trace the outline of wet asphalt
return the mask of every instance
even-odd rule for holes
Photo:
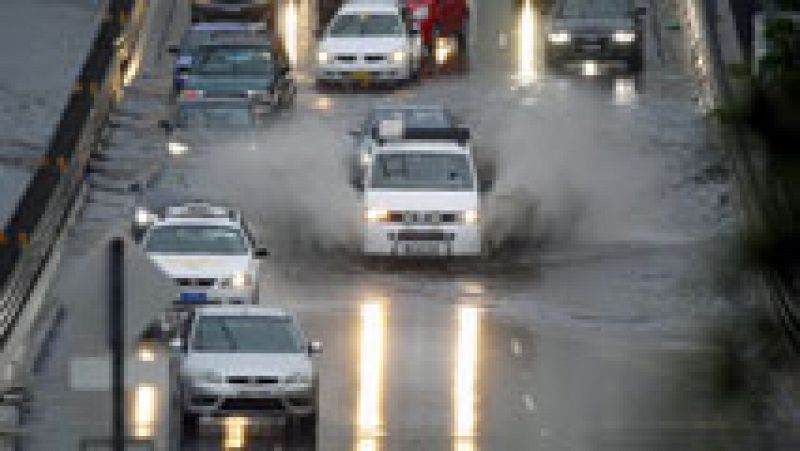
[[[642,75],[606,74],[596,77],[550,72],[540,62],[541,17],[534,12],[528,35],[519,23],[522,16],[515,1],[475,1],[469,51],[451,64],[431,69],[421,82],[386,90],[337,89],[320,91],[312,83],[305,54],[297,54],[299,95],[294,109],[278,112],[261,133],[244,136],[219,135],[179,159],[168,160],[148,191],[131,201],[91,203],[75,237],[82,246],[97,242],[103,231],[124,220],[134,202],[168,203],[174,198],[211,200],[241,207],[273,252],[261,282],[261,303],[283,305],[297,314],[309,338],[324,342],[324,351],[317,359],[321,383],[318,437],[287,438],[280,424],[203,424],[198,437],[180,437],[181,450],[251,449],[268,450],[611,450],[736,449],[738,430],[718,415],[700,367],[714,356],[702,337],[714,319],[723,295],[716,286],[726,239],[733,227],[728,182],[707,176],[720,164],[703,113],[693,100],[694,84],[677,63],[659,60],[652,28],[648,34],[646,71]],[[399,101],[445,104],[474,131],[476,150],[498,168],[495,189],[483,199],[486,232],[497,248],[485,258],[471,261],[368,261],[357,256],[358,194],[347,183],[346,158],[353,145],[347,131],[355,127],[372,104]],[[168,96],[136,91],[145,114],[144,143],[163,143],[152,112],[166,111]],[[533,36],[533,55],[520,55],[523,36]],[[147,77],[168,80],[168,61]]]

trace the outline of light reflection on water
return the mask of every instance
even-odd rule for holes
[[[384,366],[386,339],[385,303],[381,300],[364,303],[360,309],[359,364],[356,429],[356,451],[377,451],[379,447],[379,439],[382,433],[383,423],[382,401],[383,393]]]
[[[454,417],[453,429],[454,451],[472,451],[476,449],[475,439],[478,420],[477,409],[477,396],[480,324],[480,311],[477,306],[461,305],[457,311],[457,331],[455,353],[455,361],[453,387]]]
[[[228,417],[224,419],[223,449],[227,450],[244,449],[247,443],[246,443],[248,419],[245,417]]]
[[[540,75],[539,64],[537,56],[537,42],[536,35],[539,29],[537,21],[537,14],[530,0],[525,0],[519,17],[518,48],[518,59],[517,78],[520,85],[524,86],[529,85],[538,80]]]

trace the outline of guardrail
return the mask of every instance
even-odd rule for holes
[[[96,147],[111,108],[120,98],[125,74],[150,0],[109,0],[106,5],[96,35],[39,167],[34,174],[8,222],[0,233],[0,348],[6,353],[9,340],[63,231],[84,184],[86,166],[92,152]]]

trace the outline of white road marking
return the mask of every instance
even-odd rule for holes
[[[508,44],[508,34],[502,32],[498,34],[498,47],[502,49],[503,49],[507,48]]]
[[[511,339],[511,347],[512,353],[516,356],[520,356],[522,352],[522,346],[519,340],[515,339]]]
[[[529,412],[535,412],[536,410],[536,405],[534,401],[532,396],[529,394],[525,394],[522,396],[522,400],[525,407]]]

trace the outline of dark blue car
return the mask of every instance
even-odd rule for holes
[[[269,38],[265,24],[259,23],[246,23],[221,22],[217,23],[200,23],[194,24],[186,31],[181,39],[180,44],[169,48],[169,52],[176,56],[173,79],[173,88],[177,94],[183,87],[187,74],[198,51],[201,46],[210,44],[221,39],[249,39],[253,37],[262,38],[268,43]]]

